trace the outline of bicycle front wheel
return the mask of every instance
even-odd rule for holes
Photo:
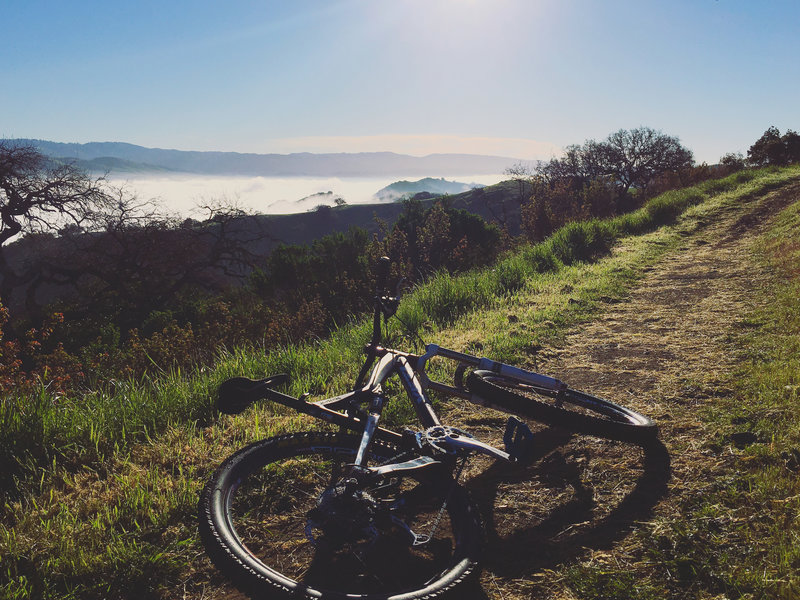
[[[569,388],[558,392],[536,386],[485,370],[476,370],[467,377],[467,386],[469,390],[501,410],[576,432],[627,442],[642,444],[655,439],[658,428],[651,419],[632,410],[597,396]]]
[[[344,598],[414,600],[438,596],[466,578],[475,569],[481,533],[477,511],[468,500],[466,492],[448,477],[447,484],[428,485],[399,474],[359,490],[358,495],[345,495],[337,483],[354,459],[359,437],[319,431],[285,435],[253,443],[223,462],[206,486],[199,504],[200,534],[212,562],[244,592],[258,597],[281,594],[295,598]],[[386,463],[399,455],[399,449],[375,440],[368,456],[372,464]],[[323,504],[331,517],[323,528],[319,523]]]

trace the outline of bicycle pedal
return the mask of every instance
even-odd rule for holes
[[[513,416],[509,416],[506,427],[503,439],[506,452],[517,462],[526,463],[531,462],[534,451],[534,434],[525,423]]]

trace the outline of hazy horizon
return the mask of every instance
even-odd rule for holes
[[[300,3],[274,1],[222,3],[202,1],[112,3],[89,0],[78,3],[44,1],[5,3],[4,55],[0,65],[0,78],[9,88],[0,98],[0,136],[72,140],[123,139],[145,147],[266,153],[388,151],[420,156],[454,151],[545,160],[566,146],[604,137],[617,130],[647,126],[678,137],[698,161],[712,163],[728,152],[744,152],[770,126],[798,129],[796,99],[800,90],[799,2],[787,0],[760,3],[743,0],[676,2],[516,0],[399,0],[393,3],[364,0],[312,0]],[[25,90],[59,90],[55,93],[29,93]]]

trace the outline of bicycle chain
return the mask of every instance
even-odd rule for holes
[[[469,455],[465,455],[461,460],[461,464],[457,469],[453,478],[453,482],[432,526],[430,533],[427,536],[427,540],[419,543],[415,542],[414,545],[422,545],[432,540],[439,525],[453,492],[458,484],[458,480],[469,459]]]
[[[442,505],[439,510],[429,533],[424,541],[415,541],[413,545],[417,546],[425,544],[432,540],[445,512],[449,501],[458,483],[458,481],[469,459],[470,455],[466,455],[462,457],[459,465],[456,470],[453,477],[453,482]],[[395,462],[399,462],[406,456],[412,457],[418,453],[414,450],[408,450],[395,455],[377,466],[383,466]]]

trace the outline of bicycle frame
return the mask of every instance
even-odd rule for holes
[[[442,425],[427,394],[428,389],[465,399],[475,404],[513,414],[506,408],[491,402],[466,389],[461,382],[465,369],[472,368],[492,371],[556,394],[567,388],[566,384],[554,378],[530,372],[486,358],[482,358],[431,344],[426,346],[424,355],[417,355],[381,346],[381,315],[391,316],[397,308],[397,298],[385,296],[383,287],[388,271],[388,259],[382,262],[374,302],[372,339],[365,349],[367,357],[357,377],[352,392],[315,402],[307,402],[304,397],[296,398],[275,391],[266,382],[253,392],[269,399],[342,428],[362,434],[354,464],[357,469],[362,467],[370,444],[375,437],[405,446],[413,439],[420,445],[420,435],[435,428],[438,442],[449,450],[470,450],[505,460],[513,460],[509,453],[475,439],[465,432]],[[393,375],[398,376],[423,428],[422,432],[401,434],[380,427],[379,422],[387,400],[383,391],[383,383]],[[452,385],[430,380],[425,370],[428,361],[437,356],[456,361],[458,365]]]
[[[428,388],[453,396],[464,398],[475,404],[506,412],[511,412],[467,390],[457,382],[466,366],[485,368],[501,374],[520,373],[519,378],[539,387],[557,392],[566,386],[561,381],[546,376],[525,372],[505,364],[432,345],[426,346],[426,353],[420,356],[402,351],[369,345],[368,352],[377,361],[366,383],[359,388],[345,394],[314,402],[286,395],[267,387],[262,390],[264,397],[342,428],[362,434],[354,466],[362,467],[370,443],[374,437],[398,444],[409,443],[406,436],[378,426],[383,408],[388,401],[383,392],[383,383],[395,373],[399,378],[425,431],[434,428],[441,428],[440,443],[451,449],[470,450],[508,461],[512,459],[509,453],[442,425],[427,394]],[[436,355],[457,361],[456,380],[453,386],[430,380],[425,371],[425,364]],[[373,361],[368,357],[367,364]]]

